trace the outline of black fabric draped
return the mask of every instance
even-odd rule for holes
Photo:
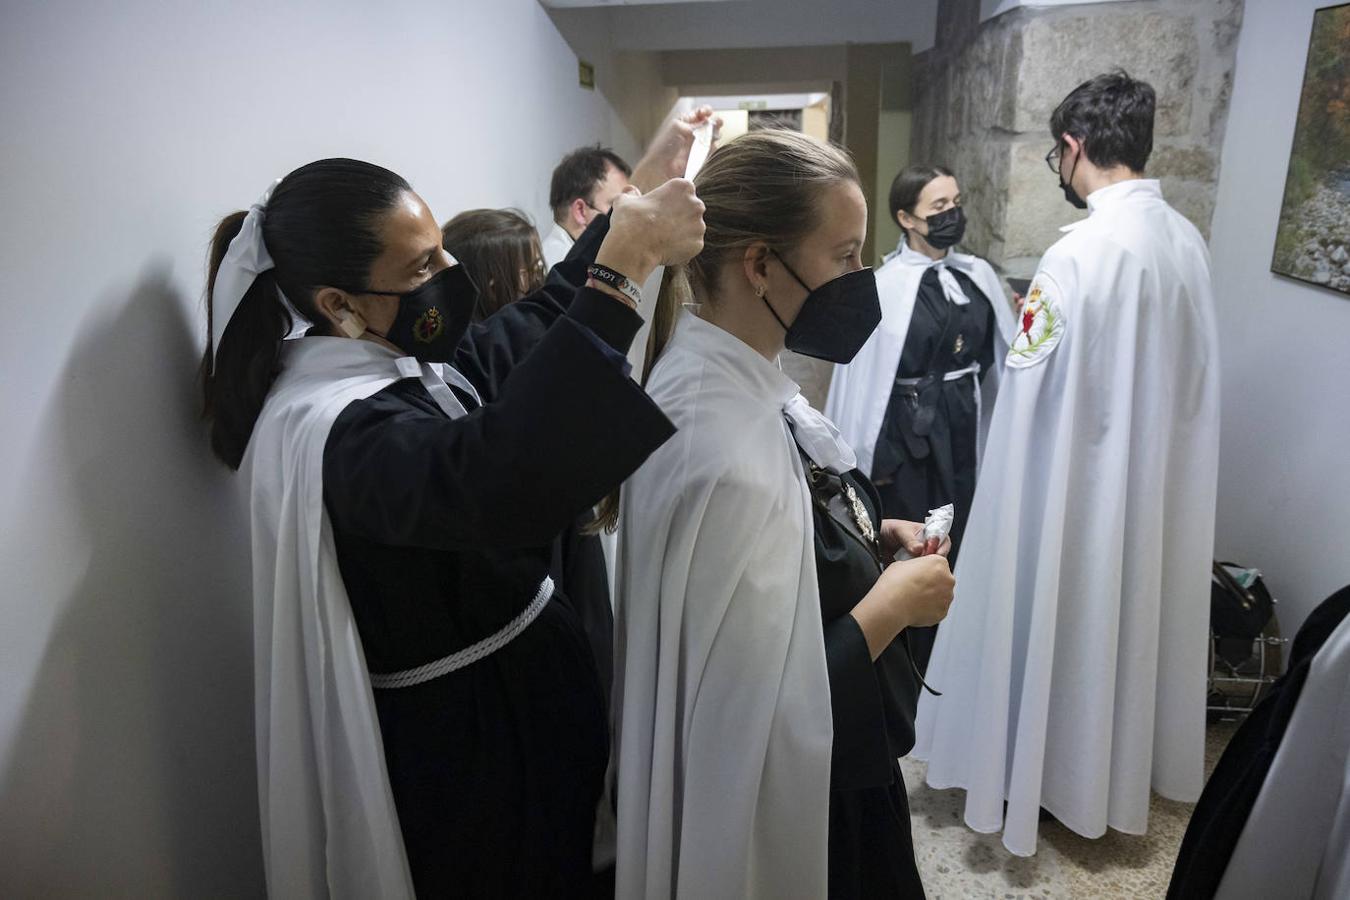
[[[1237,730],[1225,750],[1198,801],[1183,838],[1167,895],[1168,900],[1207,900],[1214,897],[1286,733],[1317,652],[1350,612],[1350,586],[1330,596],[1308,616],[1292,644],[1288,668]]]
[[[417,380],[403,380],[345,409],[333,426],[324,453],[324,491],[341,569],[371,672],[401,671],[438,659],[497,632],[529,605],[541,581],[559,559],[558,538],[673,433],[673,426],[624,371],[622,360],[642,320],[609,296],[578,286],[608,227],[602,217],[577,243],[567,261],[554,268],[544,289],[468,328],[452,364],[471,380],[486,404],[453,421],[445,416]],[[565,579],[537,619],[515,640],[481,661],[416,687],[375,691],[389,776],[417,892],[421,897],[573,897],[590,892],[592,831],[608,755],[607,719],[601,678],[584,619],[568,598]]]
[[[872,521],[874,534],[880,534],[880,500],[870,482],[858,470],[838,477],[808,464],[812,484],[815,547],[834,729],[832,760],[829,842],[829,897],[833,898],[923,898],[924,892],[915,861],[906,789],[897,759],[913,747],[918,685],[904,636],[898,638],[873,662],[862,630],[850,613],[876,582],[881,570],[877,549],[849,519],[853,505],[845,489],[850,487]]]
[[[894,384],[876,447],[873,472],[885,517],[922,522],[930,510],[952,502],[955,509],[950,560],[955,565],[975,492],[979,419],[972,374],[955,381],[943,381],[943,376],[979,363],[981,381],[994,365],[994,342],[997,325],[992,304],[966,274],[949,268],[970,304],[957,305],[946,298],[934,267],[922,275],[896,378],[925,380],[915,388]],[[925,673],[936,633],[935,627],[910,629],[911,648],[920,671]]]

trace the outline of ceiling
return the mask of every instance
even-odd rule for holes
[[[655,2],[644,0],[538,0],[559,23],[607,36],[614,50],[652,51],[838,45],[849,43],[910,43],[915,53],[932,46],[936,24],[938,0],[780,0],[682,0]]]

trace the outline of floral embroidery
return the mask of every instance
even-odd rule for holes
[[[1018,332],[1011,343],[1006,365],[1016,368],[1028,367],[1044,360],[1051,354],[1062,338],[1066,324],[1061,305],[1055,300],[1058,293],[1048,276],[1038,273],[1024,303]]]

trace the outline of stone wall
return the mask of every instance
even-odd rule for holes
[[[915,103],[912,160],[947,164],[958,174],[970,219],[965,247],[1012,274],[1030,274],[1041,254],[1060,236],[1059,227],[1081,216],[1066,203],[1042,157],[1054,144],[1048,126],[1051,111],[1072,88],[1093,75],[1118,67],[1152,83],[1158,95],[1154,153],[1147,172],[1162,180],[1165,197],[1208,237],[1242,13],[1242,0],[1155,0],[1015,10],[980,24],[978,0],[942,0],[935,47],[915,59]]]

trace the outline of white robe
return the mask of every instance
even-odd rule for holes
[[[1217,900],[1265,900],[1276,897],[1303,900],[1342,900],[1350,896],[1350,620],[1347,616],[1317,652],[1283,738],[1216,893]]]
[[[932,266],[953,268],[970,277],[994,308],[996,324],[995,359],[1001,362],[1015,330],[1014,316],[998,279],[988,262],[975,256],[951,252],[943,260],[935,261],[908,247],[903,239],[875,273],[883,321],[851,363],[835,367],[825,410],[827,417],[836,423],[843,436],[857,454],[860,469],[870,475],[876,446],[897,375],[922,276]],[[978,408],[982,409],[979,440],[984,443],[1000,376],[998,365],[982,379],[974,379]]]
[[[555,222],[541,241],[541,254],[547,268],[551,268],[564,260],[575,241],[562,226]]]
[[[1009,355],[956,576],[956,599],[938,634],[926,680],[944,696],[921,698],[914,755],[929,760],[927,780],[935,788],[966,788],[965,822],[979,832],[1003,831],[1003,843],[1016,855],[1034,854],[1041,805],[1079,835],[1100,837],[1108,826],[1135,835],[1146,831],[1150,787],[1172,800],[1194,801],[1202,789],[1210,574],[1216,499],[1219,399],[1218,347],[1207,249],[1197,230],[1163,201],[1157,181],[1132,180],[1095,191],[1088,199],[1091,212],[1043,257]]]
[[[809,496],[803,466],[784,418],[786,406],[806,407],[795,384],[777,367],[722,329],[686,313],[650,379],[647,391],[680,430],[623,487],[617,594],[615,708],[618,822],[617,897],[626,898],[709,900],[820,898],[825,896],[832,723]]]
[[[348,404],[370,396],[401,378],[418,377],[449,416],[465,414],[441,378],[448,375],[463,387],[468,381],[448,367],[424,365],[367,341],[328,337],[307,337],[284,344],[281,372],[271,390],[250,439],[240,472],[249,493],[252,534],[255,652],[256,742],[264,860],[269,896],[291,898],[412,898],[413,888],[387,774],[378,721],[361,642],[339,570],[331,526],[323,501],[322,455],[332,423]]]

